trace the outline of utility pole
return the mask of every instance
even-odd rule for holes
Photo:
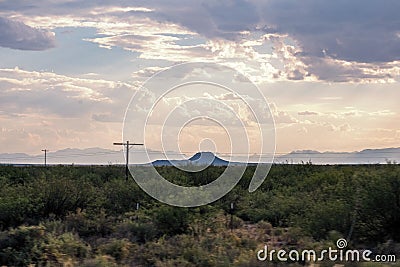
[[[231,215],[230,222],[230,229],[232,233],[233,230],[233,214],[234,204],[232,201],[230,204],[230,211]]]
[[[44,166],[47,167],[47,152],[50,150],[46,149],[44,149],[40,151],[44,152],[45,157],[44,158]]]
[[[125,147],[126,149],[126,161],[125,176],[127,182],[129,175],[129,150],[130,146],[143,146],[143,144],[138,143],[134,143],[130,144],[129,141],[126,141],[126,143],[121,143],[117,142],[112,144],[115,145],[121,145]]]

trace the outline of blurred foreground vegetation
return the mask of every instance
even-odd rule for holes
[[[338,238],[348,238],[348,249],[369,249],[376,253],[393,254],[400,258],[400,166],[395,164],[359,166],[318,166],[309,164],[295,165],[278,164],[273,166],[263,185],[252,194],[247,191],[255,167],[248,167],[241,181],[228,195],[212,204],[197,208],[180,208],[167,206],[152,199],[137,186],[133,180],[125,181],[123,166],[80,166],[24,167],[0,166],[0,266],[216,266],[273,266],[285,264],[276,262],[259,262],[255,254],[267,244],[272,248],[303,249],[324,249],[329,246],[334,247]],[[225,167],[210,167],[200,173],[186,173],[170,167],[159,167],[158,171],[165,177],[178,184],[187,185],[205,184],[217,178]],[[346,265],[375,266],[371,263],[348,263]],[[300,262],[291,264],[295,266],[309,264]],[[323,266],[332,266],[334,262],[325,262]],[[230,203],[234,203],[234,209],[230,210]]]

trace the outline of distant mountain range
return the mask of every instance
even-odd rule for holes
[[[367,164],[395,162],[400,163],[400,148],[385,148],[383,149],[366,149],[361,151],[349,152],[321,152],[310,150],[306,150],[294,151],[288,154],[275,157],[275,162],[286,163],[292,163],[311,162],[314,164]]]
[[[366,149],[361,151],[349,152],[322,152],[310,150],[303,150],[295,151],[282,155],[275,155],[274,163],[292,163],[311,162],[314,164],[369,164],[393,162],[400,163],[400,148],[385,148],[383,149]],[[123,151],[119,151],[101,148],[73,149],[69,148],[53,152],[47,153],[47,160],[48,164],[100,164],[104,165],[111,164],[124,164],[125,160]],[[210,152],[200,152],[187,159],[182,155],[175,153],[171,153],[173,159],[170,163],[161,152],[153,151],[149,151],[150,159],[146,156],[145,150],[133,149],[130,154],[132,162],[143,164],[150,162],[156,166],[193,164],[191,165],[207,165],[210,163],[217,166],[223,166],[230,163],[222,157],[216,156]],[[34,155],[30,155],[23,153],[4,153],[0,155],[0,164],[44,164],[44,154]],[[240,160],[236,159],[236,164],[240,164]]]
[[[118,151],[100,148],[74,149],[68,148],[65,149],[47,153],[47,160],[48,164],[121,164],[125,162],[125,159],[122,151]],[[5,164],[44,164],[44,154],[34,155],[30,155],[23,153],[4,153],[0,155],[0,163]]]

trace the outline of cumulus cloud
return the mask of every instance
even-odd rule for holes
[[[112,142],[120,138],[120,126],[114,126],[122,122],[125,110],[130,98],[136,89],[136,86],[126,83],[90,78],[80,78],[62,75],[50,72],[28,71],[17,68],[13,69],[0,69],[0,145],[6,151],[40,152],[40,148],[47,147],[54,151],[68,146],[93,147],[100,145],[107,147],[112,147]]]
[[[117,121],[121,121],[123,113],[123,109],[126,105],[125,101],[127,101],[133,92],[133,86],[129,84],[96,79],[85,79],[66,76],[48,72],[27,71],[16,68],[14,69],[0,69],[0,105],[7,114],[40,114],[55,115],[61,117],[82,117],[92,113],[101,114],[105,111],[119,111],[120,117]],[[103,115],[94,115],[93,119],[99,121],[110,120]]]
[[[367,63],[349,62],[344,60],[340,60],[327,57],[326,58],[308,57],[302,57],[301,61],[305,62],[308,71],[317,77],[318,79],[333,82],[345,82],[368,83],[380,83],[395,82],[397,77],[400,75],[400,61],[376,63]]]
[[[343,132],[351,131],[352,130],[351,126],[347,123],[344,124],[339,126],[339,130]]]
[[[347,123],[337,126],[331,123],[325,122],[323,123],[317,123],[317,125],[321,125],[325,127],[330,131],[339,132],[348,132],[353,130],[351,126]]]
[[[272,103],[268,106],[270,106],[271,113],[272,113],[276,124],[292,124],[299,123],[300,121],[294,117],[288,112],[283,110],[278,109],[278,108],[275,103]]]
[[[55,35],[51,32],[30,27],[23,23],[18,21],[15,21],[0,17],[0,46],[14,49],[25,50],[44,50],[52,48],[55,46]]]
[[[344,82],[359,83],[382,83],[395,82],[400,75],[400,61],[384,62],[367,63],[352,61],[348,61],[331,57],[327,55],[320,57],[306,53],[304,49],[298,41],[290,39],[286,35],[274,34],[266,34],[265,38],[274,44],[274,51],[273,55],[281,61],[283,65],[283,69],[279,72],[279,76],[289,80],[324,81],[346,83]]]
[[[147,79],[151,77],[157,73],[163,70],[165,70],[168,68],[164,67],[166,68],[155,66],[151,67],[147,67],[139,70],[132,73],[132,77],[136,79]]]
[[[216,99],[221,100],[240,100],[241,98],[240,96],[232,92],[227,92],[229,93],[222,94],[220,95],[215,97]]]

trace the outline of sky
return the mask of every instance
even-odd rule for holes
[[[41,149],[87,148],[96,147],[115,149],[113,142],[121,141],[126,111],[132,97],[137,96],[136,107],[130,106],[130,117],[140,116],[141,106],[155,101],[154,94],[145,89],[146,80],[159,72],[186,62],[202,62],[216,64],[231,68],[243,75],[242,79],[252,83],[240,96],[250,101],[259,114],[272,114],[275,127],[276,152],[289,152],[294,150],[353,151],[369,148],[400,147],[400,15],[400,0],[303,0],[267,0],[173,1],[151,0],[142,1],[62,0],[0,0],[0,152],[40,154]],[[171,115],[174,123],[179,122],[182,138],[177,141],[181,151],[216,150],[221,153],[229,151],[229,144],[222,128],[217,122],[187,123],[191,117],[204,111],[216,116],[221,124],[230,124],[234,115],[248,128],[253,126],[249,113],[232,93],[211,89],[196,96],[200,89],[188,88],[184,93],[162,98],[158,115],[174,109],[180,111]],[[153,132],[145,140],[147,149],[160,150],[160,143]],[[258,137],[250,136],[248,153],[257,153]],[[162,126],[162,121],[155,120],[152,124]],[[237,114],[227,115],[226,109]],[[258,88],[263,96],[256,94]]]

